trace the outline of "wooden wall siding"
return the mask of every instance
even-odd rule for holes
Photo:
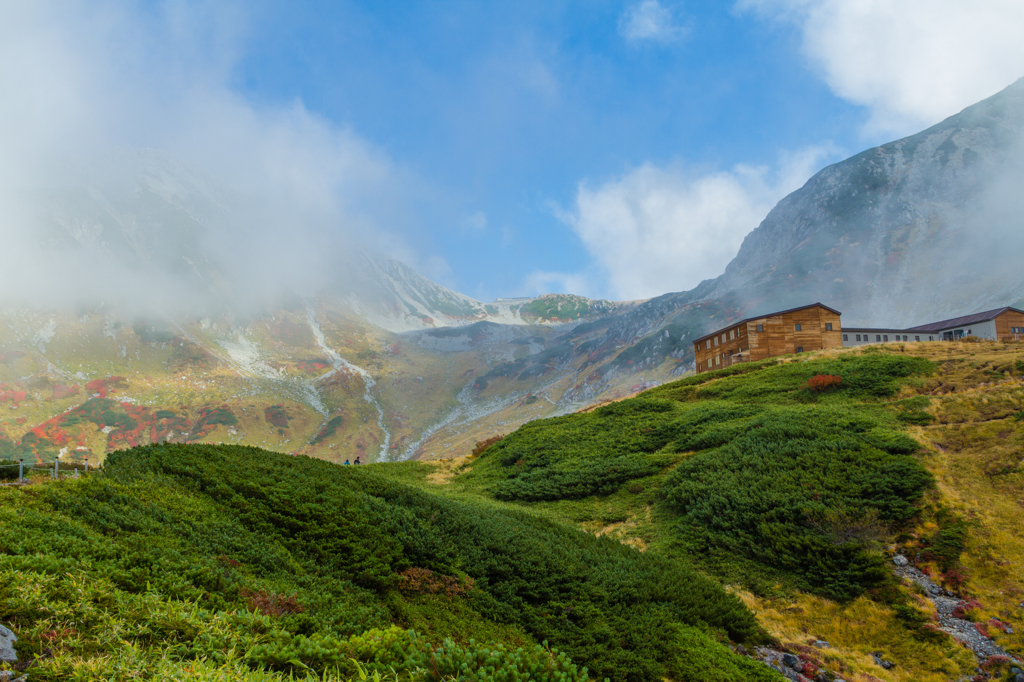
[[[1012,311],[1008,311],[995,318],[996,330],[997,339],[1024,339],[1024,334],[1019,333],[1015,334],[1011,331],[1015,328],[1024,328],[1024,314],[1019,313]]]
[[[695,344],[695,364],[697,373],[729,366],[738,362],[761,360],[776,356],[796,353],[798,348],[809,351],[842,346],[840,316],[816,306],[809,308],[747,321],[732,327],[728,327],[715,333],[719,343],[715,346],[713,338],[710,350],[705,340]],[[831,332],[825,329],[830,322],[832,326]],[[796,324],[801,325],[801,331],[796,331]],[[763,331],[757,332],[758,325],[762,325]],[[719,364],[714,364],[715,357],[719,357]]]

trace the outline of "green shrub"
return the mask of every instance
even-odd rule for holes
[[[639,397],[604,406],[594,412],[528,423],[483,454],[463,478],[466,485],[483,485],[498,499],[527,502],[572,499],[614,493],[630,481],[652,476],[679,462],[665,479],[660,492],[665,510],[675,517],[675,536],[688,556],[723,558],[734,566],[749,560],[792,577],[799,586],[838,599],[850,599],[887,579],[881,558],[873,552],[874,531],[842,539],[817,519],[842,518],[855,529],[906,523],[932,478],[914,456],[922,447],[898,428],[909,421],[920,421],[928,399],[881,403],[898,392],[902,382],[935,369],[931,361],[898,355],[874,353],[792,363],[749,363],[688,378],[646,392]],[[841,377],[830,381],[830,390],[814,397],[805,387],[816,376]]]
[[[10,596],[0,578],[0,620],[38,629],[24,641],[37,654],[47,645],[41,629],[58,618],[88,624],[93,642],[78,652],[78,664],[63,658],[32,679],[68,679],[91,659],[130,647],[152,652],[135,661],[152,677],[155,657],[231,664],[244,653],[248,665],[267,670],[325,670],[344,665],[358,636],[380,637],[405,652],[374,664],[435,665],[441,676],[469,669],[470,679],[517,680],[546,669],[554,679],[577,679],[568,658],[597,677],[628,681],[677,679],[672,637],[651,636],[682,625],[721,632],[736,641],[759,641],[764,637],[748,609],[709,578],[664,559],[512,509],[447,499],[390,480],[376,468],[346,468],[304,457],[293,457],[246,447],[159,444],[111,454],[100,474],[26,490],[0,489],[0,570],[48,585],[46,596],[29,608]],[[442,644],[372,633],[415,619],[433,624],[432,642],[454,639],[485,624],[496,632],[513,633],[530,646]],[[459,578],[464,589],[437,595],[408,594],[398,589],[401,573],[412,567]],[[133,604],[117,641],[102,639],[103,619],[94,614],[113,599]],[[289,608],[250,613],[253,594],[288,595]],[[72,614],[62,595],[74,586],[84,600],[81,615]],[[541,641],[549,641],[565,655],[530,648]]]

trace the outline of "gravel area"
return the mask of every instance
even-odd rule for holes
[[[919,585],[924,591],[928,599],[934,603],[937,609],[940,629],[946,632],[962,643],[975,653],[980,662],[994,655],[1006,656],[1019,663],[1017,659],[995,644],[992,639],[980,633],[973,622],[952,616],[954,610],[965,602],[935,583],[921,571],[898,560],[904,558],[897,555],[898,559],[893,562],[897,565],[893,570],[898,575]]]

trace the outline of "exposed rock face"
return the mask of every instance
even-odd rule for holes
[[[14,643],[18,640],[12,631],[1,625],[0,626],[0,661],[13,662],[17,661],[17,655],[14,648]]]
[[[800,189],[783,199],[748,237],[722,277],[700,285],[693,293],[698,300],[718,299],[739,291],[750,308],[779,308],[821,300],[843,311],[845,324],[906,324],[1024,301],[1024,273],[1012,264],[1008,252],[1019,253],[1024,245],[1024,200],[1017,195],[1024,175],[1024,82],[1023,78],[1005,90],[916,135],[869,150],[820,171]]]
[[[604,336],[587,347],[604,352],[627,350],[620,368],[635,371],[670,358],[692,360],[692,339],[744,317],[821,301],[842,311],[845,326],[907,326],[1007,305],[1024,306],[1024,270],[1017,261],[1024,245],[1024,135],[1024,82],[1024,78],[999,93],[920,133],[867,151],[821,170],[800,189],[785,197],[747,238],[723,275],[686,292],[664,294],[605,321]]]

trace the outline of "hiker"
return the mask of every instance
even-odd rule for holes
[[[347,458],[344,463],[344,465],[351,465],[351,463]]]
[[[354,464],[359,465],[361,464],[360,458],[358,455],[355,460]]]

